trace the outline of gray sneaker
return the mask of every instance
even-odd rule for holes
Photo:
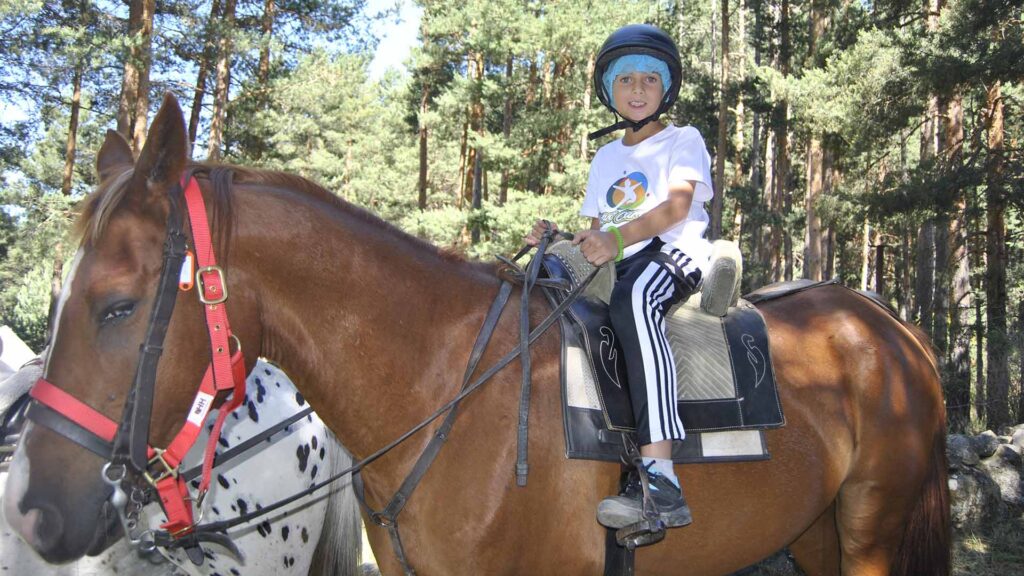
[[[598,506],[597,517],[598,522],[607,528],[618,529],[640,522],[643,518],[643,493],[638,472],[632,472],[629,477],[621,495],[604,498]],[[689,525],[692,521],[691,512],[679,487],[663,475],[648,471],[651,497],[655,508],[666,527],[679,527]]]

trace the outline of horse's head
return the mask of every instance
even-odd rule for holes
[[[42,378],[116,422],[120,422],[156,297],[170,207],[169,192],[180,180],[187,166],[187,139],[181,111],[173,97],[166,97],[150,129],[147,142],[136,162],[125,139],[110,131],[97,157],[100,186],[85,202],[79,225],[81,244],[70,267],[52,320],[52,338]],[[121,531],[115,510],[109,501],[113,489],[100,478],[105,460],[41,424],[30,422],[24,431],[12,464],[5,497],[5,513],[10,525],[48,561],[61,562],[101,551],[118,537]],[[210,356],[201,307],[194,292],[178,292],[175,311],[171,318],[159,367],[149,442],[164,447],[183,421]]]

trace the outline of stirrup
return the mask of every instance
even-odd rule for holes
[[[653,519],[645,519],[633,524],[623,527],[615,532],[615,536],[617,544],[631,551],[639,547],[654,544],[664,539],[666,534],[666,527],[663,521],[657,517]]]
[[[617,530],[615,534],[617,543],[631,551],[637,547],[654,544],[664,539],[667,527],[654,507],[650,491],[650,482],[647,469],[643,464],[638,448],[631,438],[624,436],[625,457],[624,461],[636,469],[642,489],[642,517],[640,521]]]

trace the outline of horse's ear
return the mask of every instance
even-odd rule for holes
[[[155,190],[162,189],[179,180],[186,166],[188,154],[188,140],[182,111],[175,97],[170,93],[166,93],[160,108],[150,127],[147,138],[135,168],[135,177],[139,183],[147,185]]]
[[[97,156],[96,163],[97,172],[101,182],[105,180],[118,168],[124,166],[130,166],[134,164],[134,158],[129,144],[121,134],[113,130],[107,130],[106,136]]]

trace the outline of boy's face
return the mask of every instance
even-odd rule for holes
[[[612,84],[613,90],[613,102],[620,115],[631,121],[639,121],[651,115],[658,109],[664,94],[662,80],[659,74],[651,72],[631,72],[618,75]]]

